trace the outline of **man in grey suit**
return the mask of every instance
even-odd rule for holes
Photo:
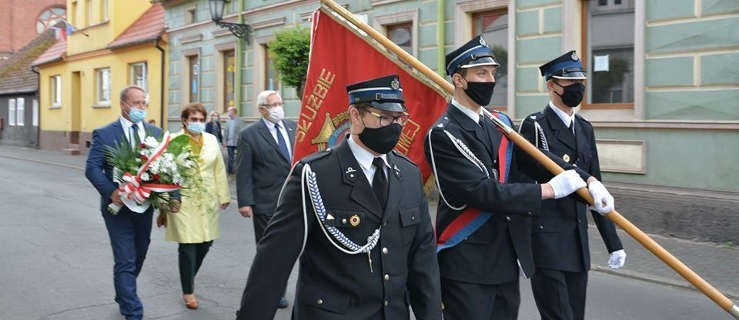
[[[273,214],[281,187],[290,172],[296,126],[295,122],[284,118],[283,102],[279,94],[274,91],[268,90],[260,93],[257,98],[257,106],[262,118],[241,131],[238,146],[238,168],[236,177],[239,211],[244,218],[253,218],[255,237],[257,244],[262,237],[266,226]],[[279,306],[285,309],[288,305],[288,301],[282,296]]]

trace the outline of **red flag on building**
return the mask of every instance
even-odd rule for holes
[[[313,20],[310,59],[300,114],[298,120],[293,159],[296,161],[309,154],[338,144],[343,140],[350,126],[347,110],[349,104],[346,89],[346,85],[390,74],[398,74],[410,119],[404,128],[399,142],[395,149],[406,155],[418,165],[425,180],[431,173],[430,167],[426,162],[423,150],[423,141],[429,128],[446,108],[447,103],[444,97],[428,86],[411,75],[368,43],[334,19],[339,19],[319,10],[313,16]]]

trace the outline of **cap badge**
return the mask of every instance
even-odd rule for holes
[[[571,59],[574,61],[578,61],[579,59],[575,52],[574,51],[571,55]]]
[[[398,79],[396,78],[394,78],[391,82],[390,84],[392,89],[394,90],[398,90],[400,88],[400,84]]]
[[[488,47],[486,46],[488,46],[486,42],[483,38],[480,38],[480,42],[479,40],[480,45]]]

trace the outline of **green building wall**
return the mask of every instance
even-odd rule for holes
[[[739,31],[739,0],[635,0],[642,21],[637,21],[639,39],[636,59],[642,66],[642,77],[634,88],[642,96],[631,110],[621,110],[618,118],[605,111],[586,110],[582,112],[594,125],[598,139],[604,141],[644,141],[644,171],[638,173],[606,172],[603,180],[620,183],[739,192],[739,173],[734,164],[739,157]],[[515,79],[507,85],[514,90],[508,111],[517,120],[544,108],[549,99],[538,66],[567,50],[579,49],[579,1],[563,0],[512,0],[508,6],[509,28],[515,52],[508,61]],[[236,40],[230,35],[213,38],[212,33],[221,30],[210,21],[207,0],[175,2],[165,10],[169,27],[175,29],[170,38],[169,117],[178,118],[182,96],[183,52],[199,48],[201,60],[201,82],[202,102],[211,109],[213,105],[216,82],[217,45]],[[369,25],[378,27],[377,17],[388,16],[401,12],[415,12],[416,57],[433,70],[444,73],[439,51],[448,52],[467,39],[456,39],[460,35],[459,6],[473,1],[444,1],[441,11],[439,0],[413,1],[384,1],[350,0],[339,2],[355,14],[367,16]],[[254,25],[285,17],[284,23],[256,28],[251,39],[268,38],[283,28],[299,25],[310,26],[304,14],[319,7],[319,1],[245,1],[245,22]],[[253,120],[258,116],[253,106],[256,93],[257,43],[246,45],[241,71],[242,117]],[[287,116],[297,117],[300,105],[294,89],[281,86],[280,92],[286,101]],[[187,9],[197,5],[199,26],[182,30]],[[180,38],[202,33],[202,41],[180,44]],[[499,4],[505,1],[482,1]],[[444,25],[439,29],[440,16]]]

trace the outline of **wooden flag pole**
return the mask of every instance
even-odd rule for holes
[[[739,307],[723,294],[660,245],[614,209],[614,210],[604,215],[625,231],[643,246],[655,255],[736,319],[739,319]],[[453,88],[451,84],[370,26],[356,19],[352,13],[331,0],[320,0],[324,5],[362,31],[396,55],[399,59],[408,64],[420,72],[449,94],[453,94]],[[562,168],[514,130],[496,118],[489,116],[494,122],[506,135],[512,141],[541,164],[554,175],[564,172]],[[593,199],[586,188],[581,188],[576,193],[592,205]]]

